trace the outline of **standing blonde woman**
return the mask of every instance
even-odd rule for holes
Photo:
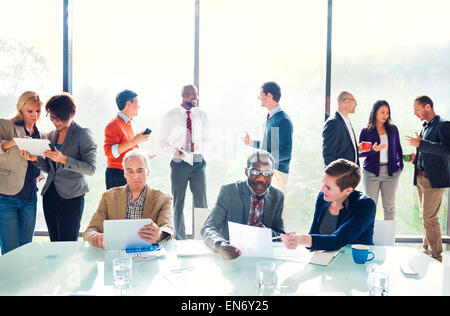
[[[17,105],[17,113],[15,117],[11,119],[0,119],[0,232],[0,241],[2,255],[16,248],[32,241],[35,227],[37,207],[37,180],[40,174],[40,170],[33,164],[24,159],[23,155],[14,142],[13,138],[29,137],[34,138],[40,138],[40,134],[36,126],[36,124],[40,117],[42,104],[38,94],[32,91],[27,91],[20,96]]]

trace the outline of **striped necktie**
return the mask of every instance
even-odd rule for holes
[[[190,118],[191,111],[187,110],[189,111],[186,111],[187,116],[186,125],[186,149],[189,153],[191,151],[192,137],[192,127],[191,116]]]

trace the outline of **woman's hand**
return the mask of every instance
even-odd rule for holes
[[[30,153],[26,151],[20,151],[20,155],[26,160],[30,161],[35,162],[38,160],[38,156],[32,155],[30,155]]]
[[[63,155],[59,150],[56,149],[53,151],[48,150],[44,152],[44,156],[47,158],[51,159],[52,161],[57,162],[64,164],[65,164],[67,160],[67,156]]]
[[[377,152],[378,152],[387,147],[387,144],[382,144],[378,145],[375,141],[375,143],[372,147],[373,150]]]
[[[14,140],[12,140],[4,142],[1,146],[3,151],[7,151],[11,148],[15,146],[16,146],[16,144]]]

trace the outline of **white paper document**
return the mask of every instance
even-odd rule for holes
[[[230,242],[230,244],[242,251],[242,257],[273,257],[272,236],[272,230],[268,228],[263,228],[245,225],[232,222],[228,222]]]
[[[51,150],[50,144],[50,140],[46,139],[21,138],[13,138],[14,141],[20,150],[26,151],[30,153],[30,155],[39,156],[44,156],[44,151]]]
[[[194,162],[194,156],[193,154],[188,152],[183,149],[180,148],[179,150],[184,154],[183,158],[181,159],[190,165],[193,166]]]

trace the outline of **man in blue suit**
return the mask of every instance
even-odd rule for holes
[[[262,141],[253,141],[247,131],[244,139],[244,143],[249,146],[266,150],[275,158],[275,168],[272,180],[272,185],[278,188],[284,193],[286,199],[286,188],[288,180],[289,168],[292,151],[292,146],[293,126],[290,117],[281,108],[279,104],[281,96],[281,90],[279,85],[274,82],[266,82],[261,87],[259,98],[262,107],[266,108],[268,112],[267,118],[264,129],[264,133]],[[287,215],[284,210],[283,217],[286,226],[287,219]]]

